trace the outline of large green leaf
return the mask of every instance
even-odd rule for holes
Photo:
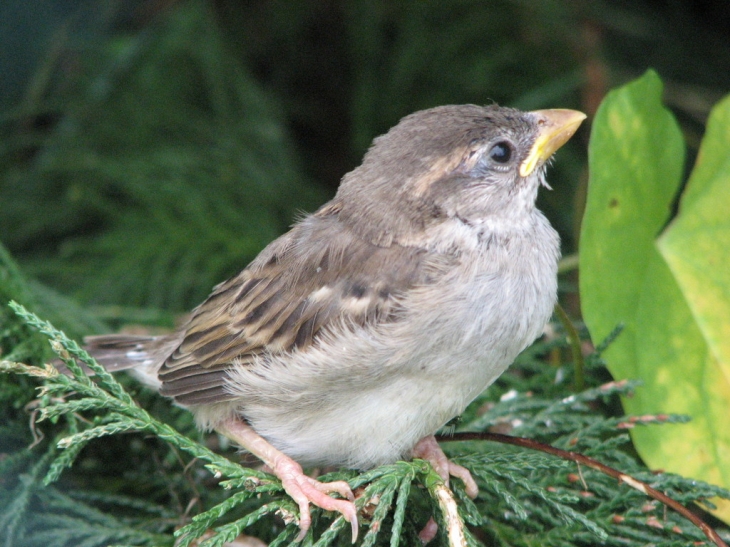
[[[621,322],[626,330],[604,355],[615,379],[639,378],[645,385],[624,402],[627,412],[635,414],[680,413],[692,416],[690,424],[635,429],[632,434],[637,449],[648,465],[730,487],[730,266],[727,259],[730,243],[730,99],[724,101],[713,111],[695,169],[682,196],[678,215],[672,220],[673,203],[683,180],[684,145],[678,124],[661,103],[662,81],[650,71],[641,78],[609,94],[595,116],[589,152],[590,182],[580,244],[580,288],[584,318],[595,340],[600,340]]]
[[[708,124],[707,133],[689,183],[681,201],[679,214],[659,240],[659,249],[684,293],[695,320],[727,380],[730,381],[730,281],[730,266],[728,259],[730,248],[730,144],[730,95],[715,107]]]

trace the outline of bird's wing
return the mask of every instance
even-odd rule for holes
[[[443,259],[434,262],[431,254],[419,248],[375,245],[356,236],[333,215],[317,215],[308,219],[268,246],[250,266],[238,275],[216,287],[208,299],[195,310],[185,328],[181,342],[160,368],[161,392],[176,399],[179,403],[191,405],[226,401],[232,398],[225,390],[227,370],[233,366],[246,366],[256,355],[273,352],[302,351],[317,343],[318,337],[334,324],[363,325],[376,322],[397,320],[399,303],[403,294],[413,287],[430,281],[443,270]]]

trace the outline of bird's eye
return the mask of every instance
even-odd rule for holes
[[[489,154],[489,158],[498,163],[504,164],[510,161],[512,154],[512,146],[507,141],[501,141],[497,143],[490,149]]]

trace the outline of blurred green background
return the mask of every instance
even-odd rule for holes
[[[0,240],[28,276],[78,301],[115,327],[124,322],[160,322],[159,309],[178,314],[203,300],[213,285],[244,267],[266,243],[285,230],[300,211],[312,211],[333,194],[341,176],[357,164],[372,139],[412,111],[446,103],[498,103],[526,109],[553,107],[577,108],[592,114],[606,91],[654,66],[666,84],[666,100],[679,118],[691,147],[697,146],[709,108],[730,88],[730,4],[725,0],[706,1],[428,0],[383,1],[195,0],[4,0],[0,9]],[[554,192],[541,192],[540,205],[562,234],[564,255],[574,252],[585,191],[587,124],[559,155],[549,177]],[[567,276],[562,285],[569,293],[575,281]]]
[[[372,139],[415,110],[448,103],[498,103],[526,109],[562,107],[593,113],[606,92],[655,67],[665,84],[665,100],[678,118],[689,146],[686,170],[690,170],[711,106],[730,90],[730,3],[726,0],[492,0],[316,1],[266,0],[1,0],[0,5],[0,352],[3,358],[38,363],[49,345],[11,313],[4,302],[15,298],[74,337],[133,324],[172,326],[176,316],[200,302],[215,284],[238,271],[303,212],[311,212],[333,195],[341,176],[357,165]],[[32,439],[28,413],[37,407],[35,383],[14,375],[2,376],[0,388],[0,496],[48,521],[40,528],[58,536],[55,508],[63,506],[65,530],[87,529],[102,495],[133,494],[136,500],[114,499],[114,504],[138,507],[141,497],[167,506],[154,530],[168,533],[171,524],[223,498],[199,465],[179,474],[181,457],[152,437],[116,436],[88,446],[60,489],[38,487],[53,452],[52,440],[65,424],[44,424],[46,440]],[[585,194],[589,120],[559,153],[548,176],[554,192],[541,191],[539,204],[562,235],[564,255],[575,253]],[[140,389],[135,396],[142,406],[191,436],[197,435],[189,414]],[[15,532],[36,523],[25,510],[0,505],[0,525],[11,542]],[[561,298],[573,317],[578,317],[576,270],[561,275]],[[97,521],[113,531],[107,512]],[[67,517],[76,510],[84,527]]]

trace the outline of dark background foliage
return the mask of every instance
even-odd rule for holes
[[[0,239],[29,274],[89,305],[103,306],[106,317],[118,317],[120,305],[182,311],[202,300],[212,285],[240,269],[300,211],[312,211],[333,193],[341,176],[356,165],[372,139],[412,111],[444,103],[499,103],[523,108],[572,107],[592,113],[606,90],[654,66],[667,83],[667,100],[684,123],[690,142],[696,145],[709,108],[730,86],[730,8],[726,2],[547,1],[407,0],[399,2],[349,1],[290,2],[286,0],[194,2],[109,0],[65,2],[7,0],[0,9],[3,46],[0,89],[2,147],[0,151]],[[561,153],[550,179],[556,191],[541,193],[541,206],[562,234],[565,253],[573,253],[583,197],[586,128]]]

